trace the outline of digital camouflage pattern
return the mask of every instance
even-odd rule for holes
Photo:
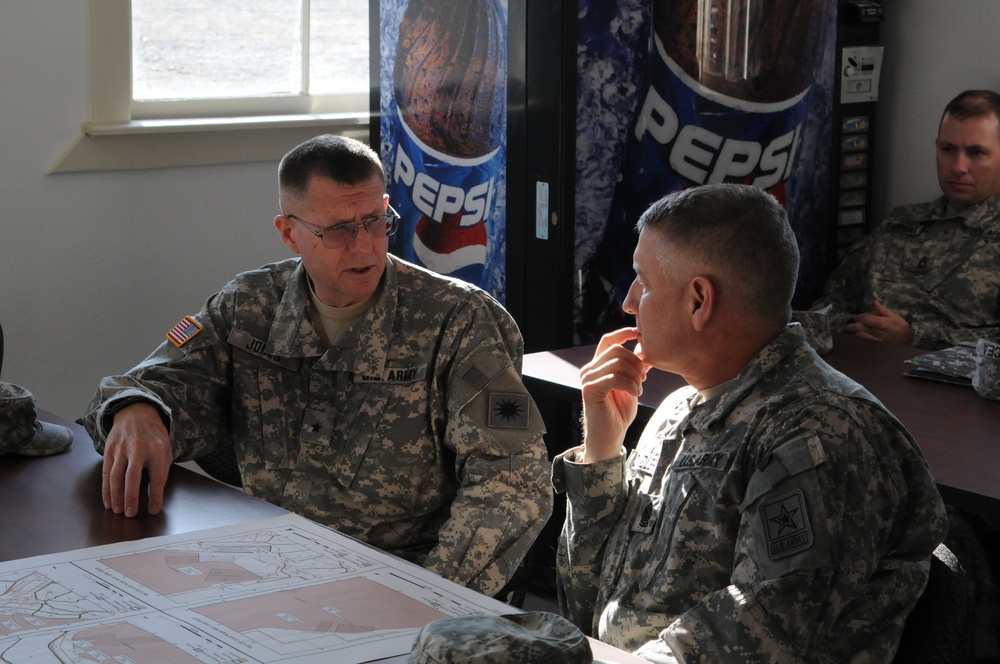
[[[828,313],[820,311],[796,311],[792,312],[792,321],[800,324],[809,343],[820,356],[824,355],[833,349],[832,333]]]
[[[919,369],[940,376],[954,378],[961,381],[971,381],[975,370],[976,360],[976,342],[961,342],[955,346],[929,352],[904,360],[905,364],[914,366]]]
[[[981,339],[977,342],[975,366],[971,381],[974,389],[981,396],[995,400],[1000,400],[1000,344],[988,339]]]
[[[66,426],[38,421],[35,400],[33,394],[25,388],[11,383],[0,382],[0,455],[11,454],[33,457],[54,455],[65,451],[71,447],[73,440],[73,434]]]
[[[415,639],[409,661],[415,664],[591,664],[594,660],[589,642],[580,629],[559,615],[541,611],[501,616],[467,616],[433,621],[420,630]]]
[[[948,214],[944,196],[930,203],[897,207],[871,234],[853,247],[830,276],[822,296],[810,309],[817,309],[831,303],[831,326],[838,331],[857,314],[870,311],[876,300],[906,319],[912,327],[912,346],[933,350],[954,345],[961,341],[1000,337],[1000,196],[995,196],[978,204],[966,207],[953,214]]]
[[[553,484],[569,498],[558,558],[559,596],[562,613],[599,639],[655,662],[755,663],[802,662],[890,662],[906,619],[927,581],[930,554],[947,532],[945,510],[922,454],[903,426],[860,386],[824,363],[808,345],[799,325],[794,324],[760,353],[721,393],[703,403],[694,388],[680,388],[659,407],[626,462],[623,458],[590,465],[575,463],[577,449],[558,456],[553,465]]]
[[[167,340],[127,375],[104,378],[82,421],[101,452],[115,409],[137,397],[155,401],[168,419],[175,460],[191,460],[218,445],[234,444],[246,492],[424,566],[452,580],[489,595],[499,590],[515,571],[551,513],[552,499],[542,419],[519,377],[524,343],[510,314],[484,292],[460,281],[444,278],[389,256],[380,293],[374,306],[327,350],[314,329],[306,272],[297,258],[239,275],[192,317],[203,327],[179,348]]]

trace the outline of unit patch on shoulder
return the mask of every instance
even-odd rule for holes
[[[508,428],[527,429],[529,425],[530,408],[531,404],[528,395],[512,393],[495,392],[489,394],[488,426],[496,428]]]
[[[180,348],[186,343],[199,334],[202,330],[202,326],[191,316],[186,316],[166,333],[166,337],[177,347]]]
[[[813,544],[813,535],[809,521],[805,499],[801,489],[797,489],[763,504],[759,512],[766,541],[768,556],[771,560],[791,555],[808,549]]]

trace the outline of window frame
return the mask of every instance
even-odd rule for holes
[[[234,100],[205,100],[178,102],[133,102],[131,88],[131,0],[90,0],[91,86],[90,119],[81,125],[81,134],[51,168],[49,173],[107,170],[123,170],[278,160],[292,146],[320,133],[337,133],[368,141],[373,94],[378,95],[377,71],[373,73],[373,93],[336,96],[267,98]],[[245,113],[233,114],[234,104],[239,104]],[[370,44],[370,52],[377,52],[377,44]],[[371,25],[377,25],[377,17],[371,17]]]

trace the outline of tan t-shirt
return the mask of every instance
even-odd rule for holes
[[[344,307],[335,307],[321,302],[316,293],[310,278],[309,283],[310,299],[318,314],[318,320],[314,321],[319,335],[324,344],[329,347],[333,345],[339,337],[341,333],[362,317],[375,302],[382,288],[381,284],[368,298],[355,304]]]

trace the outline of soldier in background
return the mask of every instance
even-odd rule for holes
[[[930,556],[948,528],[944,508],[922,453],[902,425],[868,391],[827,365],[809,346],[799,325],[788,324],[799,250],[783,209],[771,196],[754,187],[720,183],[671,194],[652,205],[639,220],[639,240],[633,258],[637,276],[622,307],[637,323],[603,336],[592,361],[583,370],[584,443],[553,460],[553,484],[567,495],[567,514],[558,555],[560,610],[593,636],[655,662],[810,662],[891,661],[906,619],[927,582]],[[660,404],[631,454],[622,449],[627,428],[635,417],[643,380],[651,366],[678,374],[689,383]]]
[[[141,474],[149,472],[149,513],[159,513],[171,463],[201,456],[221,446],[233,446],[245,491],[421,565],[467,587],[492,596],[511,578],[551,513],[552,499],[541,416],[519,377],[524,345],[515,323],[502,306],[479,288],[416,267],[388,254],[388,239],[399,221],[385,194],[385,173],[376,153],[359,141],[328,135],[309,140],[287,153],[279,167],[281,213],[273,221],[285,246],[300,256],[238,275],[195,314],[184,318],[147,359],[123,376],[105,377],[82,420],[104,457],[102,491],[105,507],[130,517],[138,513]]]
[[[821,298],[810,309],[829,309],[831,328],[846,333],[933,350],[952,346],[962,342],[1000,336],[1000,195],[1000,94],[985,90],[968,90],[958,95],[945,107],[936,141],[937,176],[943,195],[928,203],[898,207],[868,237],[855,244],[829,278]]]

